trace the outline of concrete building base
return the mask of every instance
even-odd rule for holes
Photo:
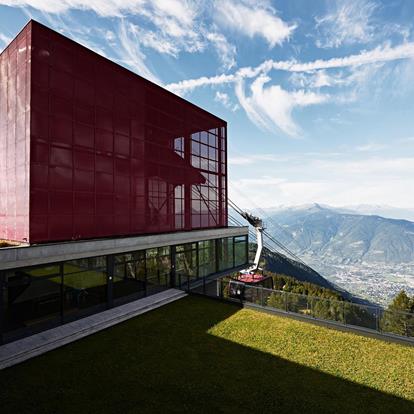
[[[0,248],[0,270],[12,269],[20,267],[30,266],[62,261],[98,256],[113,254],[121,254],[133,251],[166,246],[190,243],[205,240],[212,240],[227,237],[248,235],[248,227],[225,227],[201,230],[184,231],[172,233],[166,233],[125,237],[96,239],[92,240],[83,240],[64,242],[34,245],[23,245],[6,247]]]

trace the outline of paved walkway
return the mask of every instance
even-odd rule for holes
[[[98,313],[25,338],[0,346],[0,369],[12,366],[39,355],[87,336],[138,315],[145,313],[186,296],[184,292],[174,289],[170,289],[165,291]]]

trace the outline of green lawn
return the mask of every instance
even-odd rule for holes
[[[15,367],[0,372],[0,405],[2,413],[117,413],[174,412],[211,413],[216,412],[253,413],[414,413],[414,348],[394,344],[328,329],[281,317],[256,312],[204,298],[188,297]]]

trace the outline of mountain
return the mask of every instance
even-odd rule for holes
[[[385,205],[378,205],[362,204],[360,205],[353,205],[345,206],[341,208],[345,212],[357,214],[370,215],[376,215],[387,218],[402,219],[414,221],[414,208],[401,208]]]
[[[368,301],[353,295],[337,285],[329,281],[311,267],[287,257],[282,254],[273,252],[265,247],[263,249],[260,266],[265,270],[273,273],[286,275],[303,282],[308,282],[321,287],[327,288],[340,294],[345,299],[356,303],[369,304],[373,304]],[[249,245],[251,258],[253,258],[256,251],[257,245],[253,243]]]
[[[317,206],[340,213],[363,215],[374,215],[386,218],[399,219],[411,221],[414,221],[414,208],[401,208],[388,205],[374,204],[364,204],[340,206],[333,206],[317,203],[309,203],[311,204],[293,205],[295,206],[286,205],[282,205],[261,209],[268,217],[283,212],[291,212],[301,210],[305,210],[313,208]]]
[[[272,252],[265,247],[262,254],[261,263],[262,267],[274,273],[281,273],[295,278],[301,281],[306,281],[324,287],[334,289],[334,285],[324,278],[317,272],[311,268],[289,258],[283,255]],[[256,245],[253,245],[254,251],[256,250]]]
[[[376,215],[360,214],[350,208],[360,208],[356,206],[337,208],[317,203],[291,207],[285,206],[252,212],[264,218],[264,222],[268,233],[281,242],[308,264],[322,277],[331,283],[338,289],[339,286],[352,294],[378,304],[386,305],[402,290],[414,295],[414,223],[406,220],[388,218]]]
[[[405,263],[414,262],[414,223],[407,220],[390,219],[375,215],[365,215],[346,212],[317,204],[313,204],[292,208],[283,208],[272,212],[269,220],[265,220],[267,231],[300,256],[313,257],[325,263],[338,264],[379,263]]]

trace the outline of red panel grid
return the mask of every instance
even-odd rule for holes
[[[28,25],[9,45],[0,55],[0,239],[28,242],[30,237],[29,232],[29,154],[30,148],[29,133],[30,111],[30,70],[31,25]]]
[[[1,163],[2,178],[0,189],[0,237],[16,240],[26,239],[32,243],[166,232],[227,226],[226,190],[226,122],[216,117],[49,29],[32,21],[1,56]],[[21,46],[26,48],[25,57],[18,55]]]

